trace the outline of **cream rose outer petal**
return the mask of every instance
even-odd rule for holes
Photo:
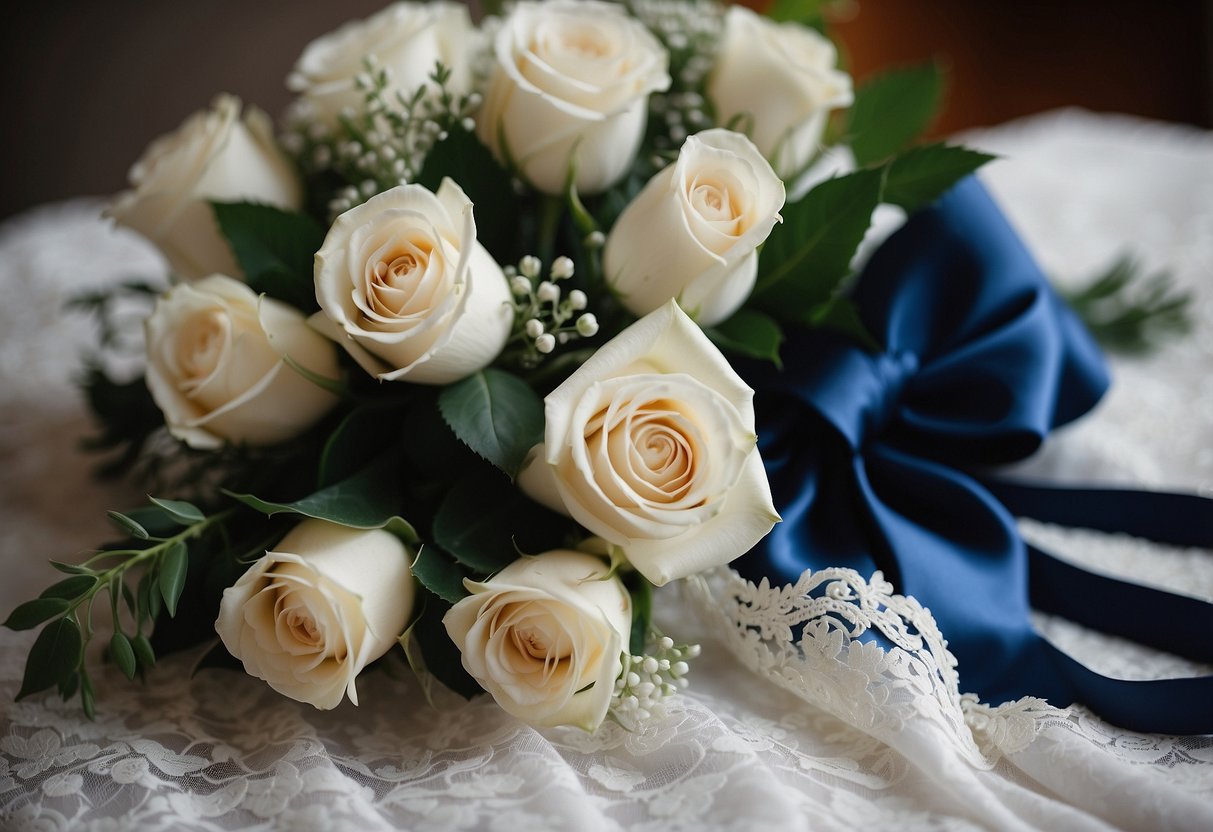
[[[708,82],[708,96],[715,106],[721,124],[744,113],[752,123],[752,138],[782,178],[801,173],[818,147],[829,111],[849,106],[853,100],[851,76],[837,69],[837,56],[834,44],[814,30],[792,22],[776,23],[740,6],[729,7],[716,63]]]
[[[631,616],[630,598],[617,579],[608,576],[608,566],[598,558],[578,552],[559,550],[517,560],[485,583],[464,581],[471,595],[454,604],[442,619],[450,637],[460,650],[464,667],[506,711],[533,726],[575,725],[591,732],[605,719],[621,668],[620,655],[630,638]]]
[[[386,95],[392,101],[397,93],[409,98],[417,88],[431,83],[430,78],[440,61],[452,74],[445,87],[456,98],[469,90],[474,46],[479,36],[472,24],[467,7],[459,2],[396,2],[364,20],[352,21],[308,44],[287,80],[288,88],[302,96],[311,106],[311,117],[323,123],[335,125],[342,110],[348,107],[356,109],[365,103],[365,94],[356,87],[355,78],[366,71],[364,62],[371,55],[389,74]]]
[[[669,88],[668,55],[655,37],[617,5],[589,0],[555,0],[546,3],[520,2],[504,22],[493,43],[495,63],[477,122],[479,136],[500,161],[512,160],[531,184],[547,194],[562,194],[571,164],[576,170],[576,186],[582,194],[599,193],[621,178],[635,156],[645,130],[648,94]]]
[[[304,520],[223,594],[215,629],[229,652],[243,663],[247,673],[262,679],[281,694],[324,710],[336,707],[345,695],[357,705],[356,677],[366,665],[383,655],[395,644],[411,613],[415,587],[408,567],[409,553],[402,542],[386,531],[352,529],[323,521]]]
[[[485,367],[500,353],[508,337],[513,318],[508,285],[499,266],[477,240],[471,202],[458,185],[446,177],[435,195],[420,185],[400,185],[337,217],[315,259],[316,296],[323,311],[310,319],[314,328],[340,343],[368,372],[385,381],[403,380],[426,384],[448,384]]]
[[[604,250],[604,272],[626,308],[639,315],[649,313],[673,298],[704,327],[723,321],[743,304],[753,288],[757,273],[757,249],[778,222],[785,199],[784,185],[754,144],[742,134],[723,129],[710,129],[687,138],[675,164],[656,174],[626,208],[612,228]]]
[[[545,399],[545,442],[532,450],[519,476],[519,486],[531,497],[574,518],[591,532],[623,548],[629,561],[657,586],[737,558],[765,536],[779,519],[756,445],[753,393],[685,312],[672,301],[638,321],[602,347]],[[587,452],[586,411],[602,406],[601,385],[612,380],[640,379],[649,385],[650,398],[677,397],[679,379],[685,376],[712,393],[713,411],[698,402],[701,393],[696,386],[680,405],[710,429],[699,428],[706,444],[696,450],[709,458],[696,461],[697,475],[705,478],[706,504],[688,508],[685,518],[656,506],[643,506],[629,494],[615,502],[603,484],[619,473],[610,462]],[[735,481],[715,473],[729,459],[737,459]],[[671,390],[652,379],[668,375]]]
[[[241,275],[230,247],[221,234],[209,202],[259,202],[294,211],[302,205],[302,188],[294,169],[275,143],[272,123],[262,111],[249,106],[241,120],[241,100],[231,95],[218,95],[210,110],[193,114],[178,130],[154,141],[132,168],[129,176],[133,189],[122,194],[104,212],[119,224],[134,229],[159,247],[178,276],[191,280],[213,273]]]
[[[259,445],[286,440],[308,428],[336,404],[337,398],[287,366],[288,357],[310,372],[335,380],[340,373],[332,344],[312,331],[298,311],[274,299],[258,296],[240,281],[221,275],[214,275],[175,287],[162,297],[145,325],[148,356],[147,385],[172,434],[196,449],[215,449],[226,441]]]

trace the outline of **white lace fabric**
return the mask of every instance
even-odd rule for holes
[[[633,734],[609,723],[593,737],[574,729],[534,730],[506,715],[486,696],[468,703],[440,690],[430,704],[417,681],[398,663],[359,682],[362,705],[323,712],[283,698],[255,679],[219,670],[188,676],[197,653],[163,658],[143,685],[130,684],[111,666],[99,672],[96,722],[50,693],[12,703],[33,634],[0,631],[0,828],[33,830],[438,829],[1001,830],[1213,829],[1213,738],[1142,735],[1111,726],[1079,706],[1060,711],[1039,700],[984,704],[962,694],[953,660],[928,611],[877,576],[827,569],[788,587],[755,586],[724,569],[657,595],[659,621],[667,632],[704,643],[688,690],[667,718]],[[1213,138],[1199,131],[1069,110],[969,136],[968,141],[1006,156],[983,175],[1048,272],[1061,280],[1087,276],[1127,249],[1195,293],[1195,332],[1145,358],[1113,358],[1114,387],[1095,412],[1062,431],[1018,471],[1038,478],[1213,491]],[[83,201],[41,209],[0,227],[0,527],[3,613],[54,580],[44,558],[66,559],[105,537],[104,509],[136,504],[139,495],[89,480],[89,459],[73,449],[88,423],[68,381],[90,337],[83,319],[60,312],[71,292],[163,268],[142,244],[96,220],[97,202]],[[1213,552],[1159,546],[1125,537],[1023,522],[1028,538],[1092,568],[1213,599]],[[1083,629],[1058,618],[1037,617],[1042,633],[1101,672],[1130,679],[1189,675],[1213,670]],[[892,648],[854,639],[874,628]]]

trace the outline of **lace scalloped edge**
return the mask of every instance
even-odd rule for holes
[[[930,612],[912,597],[898,595],[879,570],[866,580],[855,570],[839,568],[805,572],[796,583],[773,587],[765,577],[756,584],[725,567],[687,580],[689,601],[731,651],[747,668],[822,710],[885,742],[906,730],[940,732],[961,757],[977,768],[990,769],[1003,757],[1030,746],[1047,719],[1068,714],[1039,698],[1027,697],[995,706],[981,702],[975,694],[960,694],[956,661]],[[889,646],[878,645],[873,636],[881,636]]]

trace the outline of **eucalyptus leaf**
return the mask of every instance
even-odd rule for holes
[[[57,619],[46,626],[35,641],[28,656],[21,688],[16,697],[17,700],[59,684],[75,673],[82,661],[82,639],[80,630],[75,620],[69,616]]]
[[[286,211],[272,206],[245,202],[225,203],[215,202],[211,205],[218,224],[245,276],[245,281],[255,292],[267,294],[307,312],[317,310],[314,285],[314,256],[323,244],[327,230],[308,215]]]
[[[934,61],[923,65],[893,70],[874,76],[856,90],[854,102],[849,112],[846,140],[851,147],[858,165],[864,166],[881,161],[912,143],[929,125],[937,113],[943,91],[943,71]]]
[[[997,157],[959,146],[937,143],[909,149],[894,158],[889,166],[884,195],[884,201],[900,206],[910,213],[932,202],[962,179]]]
[[[112,636],[109,645],[109,654],[111,658],[128,679],[133,679],[137,670],[136,658],[130,640],[121,632],[115,631]]]
[[[185,585],[188,569],[188,551],[185,543],[176,540],[165,552],[160,558],[158,586],[160,594],[171,617],[175,616],[178,602]]]
[[[205,521],[205,516],[202,511],[190,502],[178,500],[163,499],[149,496],[149,500],[182,525],[188,526]]]
[[[148,540],[151,536],[144,526],[132,518],[125,514],[115,511],[108,511],[107,515],[113,523],[132,537],[141,540]]]
[[[834,296],[850,271],[850,264],[870,225],[872,213],[881,201],[885,169],[871,169],[833,178],[816,185],[803,199],[783,208],[784,223],[773,230],[760,255],[758,276],[751,303],[778,320],[804,324],[810,323],[813,311]]]
[[[146,669],[155,666],[155,653],[146,636],[141,633],[137,633],[131,640],[132,648],[140,666]]]
[[[97,584],[99,580],[95,575],[78,575],[58,582],[45,589],[40,595],[40,599],[63,599],[72,600],[84,595],[92,590]]]
[[[424,587],[445,601],[453,604],[469,594],[463,584],[463,579],[468,576],[466,571],[435,545],[422,547],[411,567],[411,572]]]
[[[95,690],[92,681],[82,666],[79,673],[79,690],[81,698],[81,705],[87,718],[91,720],[95,719]]]
[[[16,631],[31,629],[54,617],[67,611],[70,607],[70,602],[62,598],[39,598],[22,604],[15,608],[4,623],[3,626]]]
[[[783,333],[777,322],[768,315],[753,309],[744,308],[739,310],[727,320],[705,331],[712,341],[723,350],[748,357],[768,360],[781,367],[779,348],[783,340]]]
[[[544,422],[543,405],[538,395],[520,378],[499,369],[487,368],[445,388],[439,396],[438,403],[443,419],[459,439],[474,451],[513,478],[531,448],[542,440]]]

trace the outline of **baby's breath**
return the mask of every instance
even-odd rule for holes
[[[447,89],[451,71],[439,62],[428,81],[408,96],[390,92],[391,72],[371,56],[364,62],[364,71],[355,78],[356,87],[365,94],[363,108],[343,110],[335,127],[316,121],[307,100],[298,100],[289,113],[282,145],[295,159],[306,176],[334,173],[346,184],[335,191],[327,206],[333,218],[383,191],[416,179],[432,146],[448,137],[452,130],[472,131],[476,127],[472,115],[482,102],[478,91],[457,97]]]
[[[677,644],[667,636],[659,636],[650,642],[646,654],[637,656],[624,653],[621,658],[622,670],[615,683],[614,695],[610,709],[611,716],[627,729],[635,730],[651,720],[666,716],[668,700],[687,686],[688,660],[698,657],[702,648],[697,644]]]
[[[575,266],[570,258],[562,256],[555,259],[548,270],[547,279],[543,279],[543,262],[533,254],[522,257],[516,267],[508,266],[504,271],[510,286],[516,326],[510,342],[521,345],[518,361],[525,368],[535,368],[558,347],[578,339],[591,337],[599,332],[596,315],[585,311],[589,300],[583,291],[575,289],[565,294],[558,283],[573,278]]]

